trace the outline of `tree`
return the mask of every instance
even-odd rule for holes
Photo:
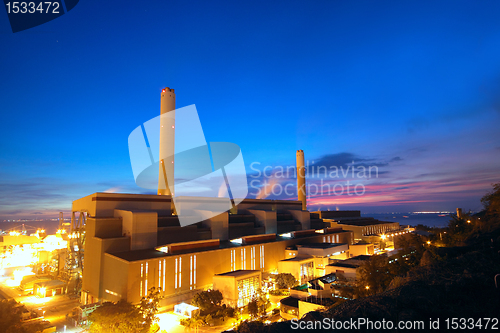
[[[258,304],[256,299],[254,299],[248,303],[248,311],[252,318],[258,317],[257,316],[259,312]]]
[[[145,320],[147,325],[150,326],[155,322],[159,319],[155,317],[158,311],[158,307],[159,303],[162,298],[160,295],[160,289],[155,289],[157,288],[153,287],[148,290],[148,295],[144,296],[141,300],[139,305],[139,309],[141,314]]]
[[[192,302],[193,305],[199,307],[201,311],[207,311],[215,307],[221,306],[223,298],[222,293],[218,290],[209,290],[205,291],[202,291],[198,293],[193,297]]]
[[[110,333],[137,333],[148,332],[150,326],[145,321],[143,316],[138,308],[130,303],[122,300],[116,303],[107,302],[92,312],[88,317],[90,323],[89,332],[94,333],[99,333],[103,332]]]
[[[485,209],[485,218],[491,221],[496,221],[500,220],[500,183],[492,184],[493,190],[484,196],[482,197],[481,201]]]
[[[27,333],[42,332],[43,328],[43,325],[39,323],[35,323],[29,326],[22,325],[22,313],[27,311],[26,307],[22,304],[17,302],[13,299],[7,300],[0,300],[0,333]]]
[[[288,273],[281,273],[276,275],[276,280],[275,278],[276,283],[280,289],[289,289],[297,285],[299,283],[296,279],[292,274]]]
[[[384,291],[390,283],[393,277],[390,273],[389,263],[387,257],[379,255],[375,255],[361,265],[358,269],[358,294],[361,296],[376,294]]]

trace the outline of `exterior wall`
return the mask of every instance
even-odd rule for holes
[[[361,215],[360,211],[355,210],[353,211],[317,211],[313,212],[319,214],[320,218],[326,219],[330,219],[350,217],[361,217]]]
[[[293,260],[279,261],[278,265],[279,267],[278,269],[280,273],[289,273],[293,275],[301,285],[309,280],[309,279],[314,277],[315,271],[314,258],[309,259],[297,260]],[[300,273],[301,271],[301,265],[307,265],[312,264],[312,270],[310,278],[305,277],[303,278]]]
[[[215,290],[219,290],[223,295],[224,301],[227,305],[234,307],[237,303],[238,299],[238,293],[236,279],[232,276],[213,276],[213,286]]]
[[[310,229],[311,222],[310,221],[310,213],[307,211],[294,210],[290,210],[289,212],[293,217],[294,220],[302,225],[302,230],[305,230]]]
[[[123,234],[131,238],[130,250],[134,250],[146,249],[158,246],[157,245],[157,225],[158,217],[156,212],[136,212],[121,210],[114,210],[115,217],[120,217],[122,220],[122,229]]]
[[[105,253],[103,263],[103,275],[102,283],[104,292],[102,296],[103,300],[116,302],[122,299],[127,299],[129,274],[129,267],[128,263],[108,254]]]
[[[302,201],[280,200],[273,200],[251,199],[245,199],[237,205],[237,209],[239,214],[243,213],[247,213],[251,210],[256,210],[275,211],[279,213],[284,212],[288,212],[292,210],[302,210]]]
[[[343,230],[352,231],[354,235],[354,241],[359,241],[364,240],[367,235],[378,234],[382,234],[387,232],[399,230],[399,223],[395,222],[379,223],[371,225],[364,226],[360,226],[345,224],[340,223],[331,221],[327,221],[331,227],[341,227]]]
[[[352,257],[360,255],[373,255],[374,253],[374,245],[372,244],[358,244],[354,245],[351,245],[349,248],[350,257]]]
[[[349,250],[349,245],[347,244],[337,246],[328,248],[319,248],[303,246],[298,246],[298,251],[299,255],[309,255],[319,257],[326,257],[335,253],[340,252],[338,253],[344,252]]]
[[[130,248],[130,239],[126,237],[108,238],[102,239],[104,238],[95,237],[96,230],[103,234],[107,233],[106,230],[106,225],[111,219],[99,219],[88,217],[86,224],[85,265],[84,266],[82,284],[82,290],[89,294],[95,298],[100,298],[104,297],[102,285],[103,274],[104,256],[104,252],[115,251],[113,252],[128,251]],[[82,302],[87,305],[87,300],[83,299]],[[112,222],[111,230],[116,227]]]
[[[166,216],[171,215],[171,200],[169,196],[148,195],[138,194],[99,193],[95,193],[72,202],[72,211],[82,211],[86,212],[92,217],[114,217],[114,209],[125,210],[132,210],[155,211],[160,216]]]
[[[355,268],[336,266],[333,264],[326,266],[325,274],[329,274],[334,273],[339,273],[343,274],[344,277],[350,279],[356,279],[356,277],[357,269]]]
[[[276,211],[253,210],[248,209],[248,212],[254,215],[256,219],[257,225],[265,228],[265,232],[266,234],[277,233],[277,215]]]
[[[302,318],[303,315],[309,312],[313,311],[327,309],[324,306],[316,304],[303,301],[299,300],[299,314],[298,318]]]
[[[229,216],[228,212],[223,212],[225,213],[220,214],[202,222],[202,225],[211,229],[212,235],[211,235],[213,239],[228,240],[229,238],[229,234],[228,230],[229,222]]]

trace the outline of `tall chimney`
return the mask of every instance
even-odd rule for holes
[[[174,176],[174,164],[175,132],[175,118],[173,113],[171,117],[162,116],[160,121],[159,158],[160,161],[159,168],[158,195],[167,195],[172,196],[169,186],[173,186]],[[173,89],[167,88],[162,89],[161,98],[161,105],[160,110],[162,115],[175,110],[175,94]]]
[[[298,200],[302,202],[302,210],[307,210],[307,197],[305,179],[305,167],[304,154],[303,150],[297,150],[296,155],[296,160],[297,180]]]

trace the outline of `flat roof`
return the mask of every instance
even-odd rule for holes
[[[373,256],[367,255],[357,255],[359,256],[352,257],[348,259],[346,259],[346,261],[349,260],[360,260],[364,261],[368,260]]]
[[[339,247],[340,246],[347,245],[347,243],[313,243],[311,244],[297,245],[297,247],[306,248],[318,248],[323,249]]]
[[[66,285],[66,283],[62,281],[58,280],[52,280],[48,281],[43,281],[35,283],[37,285],[41,287],[49,288],[53,287],[57,287]]]
[[[314,259],[313,258],[312,256],[307,256],[301,255],[303,256],[298,256],[291,258],[280,260],[281,262],[286,261],[301,261],[310,259]]]
[[[106,253],[108,254],[119,258],[130,262],[151,259],[168,256],[169,255],[165,253],[154,249],[147,249],[143,250],[136,250],[114,253]]]
[[[293,308],[298,308],[300,299],[292,296],[291,296],[284,298],[280,300],[280,303],[286,306],[295,307]]]
[[[232,271],[219,274],[214,275],[217,276],[226,276],[239,277],[247,275],[255,274],[256,273],[260,273],[260,271],[258,270],[235,270],[237,271]]]
[[[345,221],[338,221],[337,223],[341,225],[363,226],[367,226],[374,225],[398,223],[398,222],[393,221],[389,222],[376,220],[362,221],[349,221],[343,220]]]
[[[359,266],[359,265],[343,263],[334,263],[332,264],[328,264],[327,266],[339,267],[352,268],[358,268]]]
[[[161,257],[182,255],[186,254],[220,250],[230,248],[240,248],[246,246],[255,246],[261,244],[271,243],[283,241],[288,241],[294,238],[284,237],[277,235],[275,239],[264,240],[256,243],[246,244],[239,244],[229,241],[220,241],[219,247],[196,248],[176,251],[173,253],[165,253],[154,249],[155,248],[142,250],[134,250],[121,252],[107,253],[108,254],[130,262],[135,261],[153,259]],[[323,244],[327,244],[326,246],[333,246],[333,247],[345,244],[345,243],[313,243],[309,244],[304,244],[304,246],[308,247],[317,246],[313,244],[320,244],[322,249]],[[311,237],[318,237],[323,234],[316,234],[304,235],[304,238]],[[173,243],[167,243],[165,244],[157,245],[156,248],[162,248]],[[312,258],[313,257],[306,257],[301,260]],[[284,259],[289,260],[291,259],[296,260],[297,258]],[[350,231],[341,231],[344,232],[352,232]],[[189,241],[185,242],[189,244]]]

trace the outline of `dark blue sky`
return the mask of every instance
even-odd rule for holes
[[[229,141],[240,145],[249,174],[252,162],[275,166],[294,165],[296,148],[305,150],[306,159],[328,166],[346,166],[349,161],[379,166],[380,172],[377,179],[361,180],[367,192],[361,196],[317,195],[310,198],[310,208],[360,209],[365,212],[468,209],[480,209],[479,199],[500,177],[500,2],[496,1],[322,1],[224,2],[210,1],[81,1],[73,10],[59,18],[29,30],[12,34],[5,11],[0,14],[0,105],[1,109],[0,154],[0,218],[53,217],[57,211],[69,211],[72,200],[99,191],[144,192],[134,184],[126,140],[133,128],[158,115],[161,87],[175,87],[178,107],[196,104],[208,141]]]

